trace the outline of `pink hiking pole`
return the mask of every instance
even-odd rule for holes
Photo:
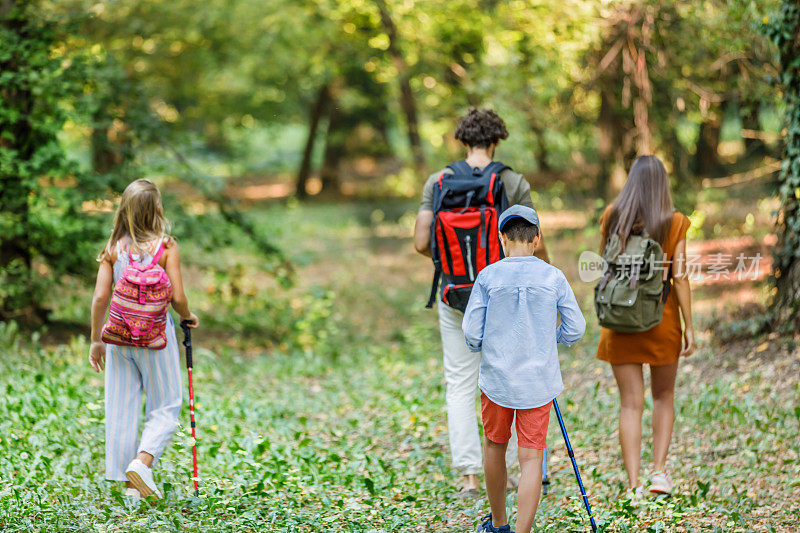
[[[195,491],[195,496],[199,496],[198,477],[197,451],[196,444],[196,429],[194,407],[194,398],[192,373],[193,367],[192,356],[191,331],[188,325],[189,321],[182,321],[180,325],[184,333],[184,339],[183,343],[186,353],[186,361],[188,374],[189,394],[189,403],[191,427],[191,432],[193,441],[192,445],[193,461],[193,479]]]

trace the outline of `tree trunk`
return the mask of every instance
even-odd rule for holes
[[[321,192],[335,194],[340,193],[339,165],[344,152],[344,132],[342,131],[343,119],[343,113],[335,104],[330,106],[329,121],[326,137],[326,143],[322,167],[320,171],[321,186]]]
[[[400,104],[406,119],[408,138],[414,161],[415,166],[419,172],[424,172],[425,166],[425,159],[419,132],[416,101],[410,85],[410,78],[408,65],[403,56],[398,43],[399,39],[397,27],[392,19],[384,0],[374,0],[380,13],[382,23],[389,39],[389,51],[398,74],[398,81],[400,92]]]
[[[800,5],[795,1],[783,0],[779,13],[775,18],[772,39],[777,46],[781,71],[782,96],[785,106],[785,155],[779,179],[778,196],[780,203],[776,231],[778,239],[774,249],[773,274],[776,290],[773,306],[776,312],[776,326],[787,331],[796,332],[800,319],[800,259],[797,254],[800,243],[800,183],[800,76],[796,64],[800,51]]]
[[[620,124],[621,117],[615,112],[615,100],[612,90],[604,87],[601,91],[601,102],[598,120],[598,147],[601,163],[601,167],[597,180],[597,192],[599,196],[609,201],[619,192],[624,184],[626,174],[624,161],[625,157],[625,151],[623,139],[623,128]]]
[[[93,171],[98,174],[108,174],[119,168],[125,161],[129,146],[129,141],[126,131],[126,125],[120,121],[113,121],[109,115],[106,106],[101,106],[94,112],[92,117],[93,127],[90,140]]]
[[[530,115],[528,122],[536,141],[536,144],[534,148],[535,155],[539,169],[546,172],[552,169],[547,160],[547,151],[544,137],[545,131],[536,118]]]
[[[763,139],[747,137],[744,139],[745,151],[744,157],[761,158],[765,157],[768,151],[765,143]],[[742,128],[760,132],[761,126],[760,127],[759,110],[756,104],[750,104],[750,109],[742,118]]]
[[[717,177],[724,174],[724,168],[719,158],[718,151],[720,139],[721,125],[719,121],[715,119],[705,120],[701,123],[692,167],[694,172],[697,176],[712,177]]]
[[[666,153],[671,154],[672,168],[671,173],[674,177],[676,186],[673,190],[673,201],[676,209],[684,213],[693,211],[697,204],[698,194],[702,185],[702,180],[691,170],[692,156],[678,138],[673,127],[669,135],[664,141],[664,146]]]
[[[329,87],[327,83],[320,88],[310,114],[309,121],[309,130],[307,140],[304,151],[296,182],[296,196],[301,199],[307,198],[308,194],[306,190],[306,185],[311,169],[313,152],[321,119],[324,116],[325,110],[330,98]]]

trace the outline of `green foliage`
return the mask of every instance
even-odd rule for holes
[[[574,165],[599,164],[601,175],[616,156],[607,151],[620,147],[622,165],[635,154],[635,142],[645,129],[650,130],[650,147],[671,163],[688,200],[699,185],[693,175],[708,172],[694,168],[701,124],[718,127],[728,118],[737,136],[740,127],[759,128],[758,117],[773,112],[777,102],[763,75],[771,69],[767,40],[744,30],[776,4],[775,0],[716,2],[546,2],[542,3],[443,1],[422,2],[323,0],[292,2],[245,0],[205,2],[203,11],[190,2],[89,2],[74,0],[62,4],[81,7],[94,13],[85,28],[88,40],[101,44],[150,95],[152,109],[174,130],[192,135],[235,168],[241,168],[243,136],[258,136],[265,127],[308,124],[308,115],[321,88],[328,87],[332,101],[324,113],[320,135],[346,157],[407,158],[411,152],[402,132],[407,126],[397,78],[407,75],[418,112],[420,132],[427,155],[447,160],[460,152],[450,135],[455,118],[470,105],[492,105],[508,119],[512,134],[499,154],[523,169],[569,171]],[[380,16],[383,5],[397,28],[397,59],[390,49],[390,38]],[[300,157],[302,141],[276,165],[279,171],[297,166]],[[617,46],[627,38],[637,61],[644,60],[645,79],[631,65],[626,48]],[[647,128],[633,115],[638,101],[645,103]],[[610,131],[603,130],[603,120],[614,122]]]
[[[0,330],[0,337],[23,349],[0,354],[0,473],[7,482],[0,490],[0,529],[7,531],[39,531],[123,528],[127,531],[327,531],[403,531],[410,528],[456,531],[472,530],[489,507],[485,499],[465,500],[453,497],[458,476],[449,469],[443,385],[435,321],[406,330],[410,341],[399,346],[383,344],[366,349],[343,345],[340,338],[329,339],[342,352],[336,362],[312,352],[242,353],[216,345],[199,329],[195,336],[195,381],[201,498],[192,497],[191,456],[187,407],[181,415],[181,425],[155,471],[167,497],[154,506],[125,504],[119,484],[104,481],[102,376],[93,373],[86,363],[87,344],[82,339],[52,350],[22,339],[10,329]],[[609,368],[588,353],[596,340],[596,329],[583,348],[561,354],[568,387],[561,399],[562,410],[599,524],[606,532],[742,530],[755,527],[790,529],[796,519],[789,502],[796,491],[798,390],[775,387],[775,366],[762,362],[743,376],[699,371],[719,367],[719,356],[711,352],[698,354],[679,376],[678,390],[692,390],[677,397],[675,442],[671,470],[680,484],[673,498],[649,499],[640,510],[632,508],[618,497],[623,488],[616,429],[617,398]],[[543,499],[536,522],[540,531],[586,530],[586,520],[557,424],[552,423],[549,432],[551,493]],[[513,509],[517,498],[511,494],[507,505]]]
[[[778,194],[780,208],[777,225],[778,241],[774,249],[774,276],[776,287],[776,303],[779,309],[778,319],[792,331],[796,329],[800,315],[800,4],[787,0],[773,16],[764,18],[763,31],[777,47],[780,73],[776,81],[781,89],[785,108],[785,153],[780,172]]]
[[[124,62],[97,42],[97,35],[87,39],[84,31],[97,20],[65,7],[25,0],[3,3],[0,13],[0,93],[0,188],[0,318],[16,317],[47,320],[44,297],[52,286],[61,282],[65,274],[89,275],[110,221],[102,212],[105,203],[131,181],[150,171],[175,173],[218,208],[217,229],[244,232],[272,262],[269,267],[285,285],[289,283],[292,268],[265,235],[252,224],[221,191],[223,185],[199,172],[174,148],[167,166],[146,157],[155,144],[171,150],[176,134],[164,126],[170,121],[170,111],[151,104],[147,97],[147,85],[130,75]],[[88,131],[80,150],[66,150],[65,131]],[[179,201],[172,203],[171,217],[191,227],[193,222]]]
[[[69,106],[75,104],[83,93],[86,75],[91,69],[91,59],[66,49],[65,42],[75,22],[51,19],[38,10],[38,3],[25,0],[16,2],[4,2],[0,16],[0,136],[0,281],[0,317],[37,313],[41,296],[64,274],[80,272],[86,264],[86,258],[95,255],[94,242],[100,228],[97,220],[84,214],[84,202],[98,198],[104,190],[102,180],[81,172],[65,153],[59,141],[59,135],[69,116]]]
[[[137,531],[471,531],[489,508],[485,497],[469,500],[454,497],[459,478],[449,467],[444,383],[436,317],[422,307],[429,281],[426,259],[414,258],[407,235],[414,218],[414,203],[310,204],[258,208],[248,214],[289,253],[308,286],[286,305],[265,283],[252,242],[240,234],[210,256],[199,243],[181,241],[182,251],[192,264],[189,300],[197,305],[204,325],[193,333],[201,498],[193,498],[187,405],[180,417],[181,424],[155,471],[166,498],[153,506],[125,504],[121,484],[104,481],[103,377],[88,368],[86,341],[78,335],[62,346],[44,346],[39,336],[21,332],[13,322],[0,323],[0,488],[0,531],[116,530]],[[586,339],[560,354],[566,388],[559,401],[598,523],[605,532],[794,530],[798,509],[790,504],[798,489],[797,472],[800,391],[791,372],[793,352],[745,354],[701,342],[700,352],[681,362],[676,397],[676,421],[669,466],[679,488],[671,498],[653,498],[636,510],[620,499],[624,480],[616,432],[619,401],[610,367],[593,357],[599,332],[593,319]],[[584,531],[588,527],[559,429],[553,418],[548,435],[551,492],[541,502],[536,527],[543,532]],[[555,264],[568,265],[578,250],[597,243],[597,234],[554,230],[548,245]],[[245,335],[254,331],[268,339],[273,320],[286,338],[267,352],[261,339]],[[579,302],[589,310],[591,284],[574,283]],[[644,441],[649,444],[652,406],[648,396],[643,424]],[[651,461],[651,446],[644,445],[643,465]],[[694,294],[705,304],[710,296],[701,290]],[[508,495],[508,507],[515,508],[516,495]],[[285,310],[292,318],[275,317]]]
[[[332,355],[327,342],[337,332],[337,326],[331,318],[331,309],[334,299],[332,292],[316,287],[301,295],[288,298],[281,289],[260,287],[248,280],[253,279],[252,272],[241,264],[237,264],[232,268],[218,269],[207,281],[207,306],[214,311],[208,314],[207,327],[223,330],[235,335],[239,342],[255,342],[259,345],[277,346],[282,349],[313,350]]]

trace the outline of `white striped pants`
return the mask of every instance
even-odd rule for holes
[[[170,316],[167,327],[167,347],[162,350],[107,345],[105,367],[106,479],[125,482],[125,469],[140,451],[153,455],[155,465],[177,427],[182,403],[182,390],[178,346],[173,323]],[[138,442],[138,425],[143,391],[145,396],[145,422],[140,442]]]

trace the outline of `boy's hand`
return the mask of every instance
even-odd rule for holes
[[[90,347],[89,358],[92,368],[99,373],[104,369],[106,346],[104,342],[92,342]]]
[[[695,352],[696,348],[695,338],[693,329],[686,329],[684,332],[684,349],[680,352],[680,356],[686,357],[690,356]]]
[[[181,322],[188,322],[188,326],[191,328],[197,328],[199,325],[199,318],[193,313],[191,311],[187,317],[181,316],[180,318]]]

